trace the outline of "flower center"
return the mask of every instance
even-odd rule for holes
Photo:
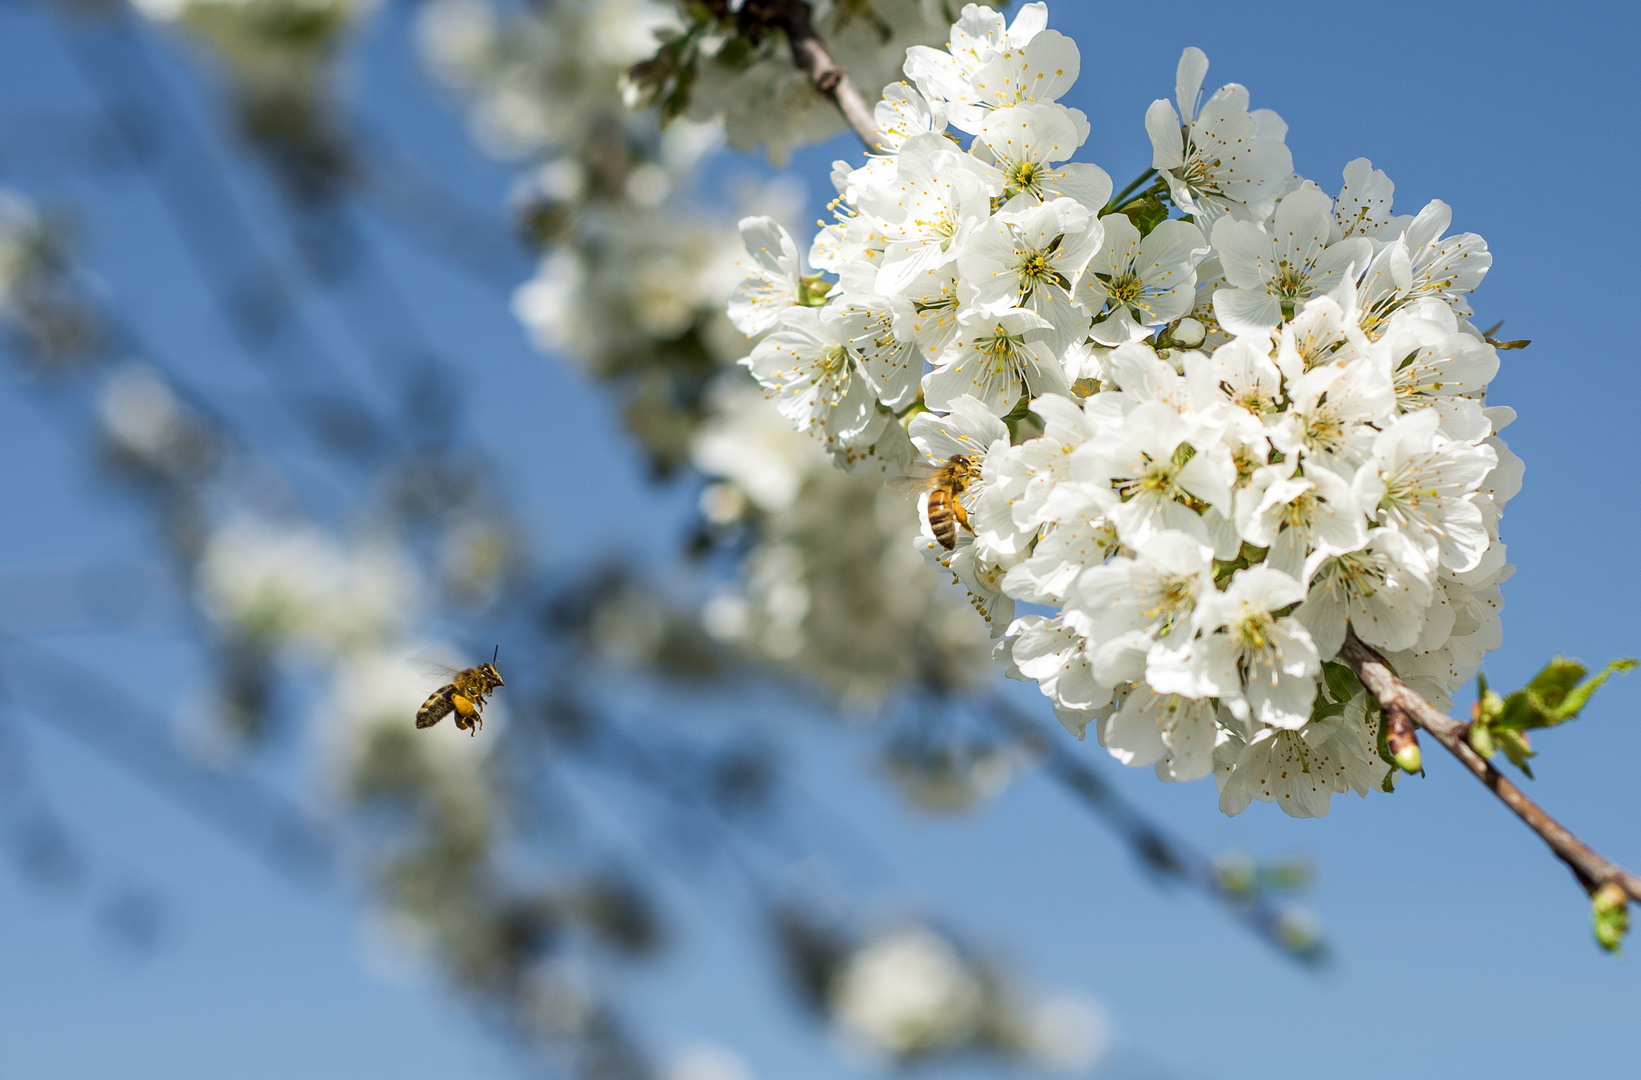
[[[1285,506],[1281,515],[1283,523],[1289,528],[1309,529],[1313,520],[1317,501],[1313,492],[1306,491]]]
[[[974,349],[991,362],[996,372],[1000,374],[1007,370],[1021,366],[1025,355],[1025,340],[1023,335],[1012,334],[1003,325],[998,324],[991,335],[977,337],[974,341]]]
[[[1112,305],[1131,305],[1143,292],[1145,283],[1137,273],[1131,269],[1126,272],[1112,277],[1105,285]]]
[[[1144,610],[1144,615],[1151,620],[1162,620],[1156,632],[1158,638],[1165,637],[1175,628],[1181,617],[1193,607],[1196,594],[1196,580],[1189,577],[1167,577],[1159,582],[1152,605]]]
[[[1011,165],[1005,174],[1006,195],[1010,196],[1024,192],[1040,196],[1042,190],[1043,170],[1038,163],[1030,161],[1020,161]]]
[[[1069,293],[1072,283],[1055,267],[1055,255],[1062,238],[1057,237],[1046,249],[1026,251],[1015,267],[1018,276],[1022,302],[1030,298],[1039,288],[1054,284]]]
[[[1265,611],[1250,608],[1245,610],[1242,616],[1230,624],[1229,631],[1232,638],[1246,653],[1265,652],[1273,647],[1275,640],[1276,620],[1271,614]]]

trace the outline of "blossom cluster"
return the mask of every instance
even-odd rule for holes
[[[1336,657],[1349,632],[1385,654],[1404,680],[1441,706],[1500,641],[1498,585],[1511,573],[1497,529],[1504,502],[1519,489],[1523,466],[1496,435],[1514,414],[1484,401],[1500,360],[1465,302],[1492,261],[1480,236],[1446,234],[1452,212],[1440,201],[1398,216],[1390,179],[1362,158],[1348,164],[1336,197],[1294,174],[1283,121],[1234,83],[1204,95],[1207,57],[1190,47],[1178,65],[1175,97],[1146,111],[1154,169],[1117,198],[1104,170],[1070,160],[1091,129],[1084,113],[1059,103],[1079,73],[1079,51],[1034,2],[1009,21],[986,7],[966,6],[944,49],[914,47],[875,112],[881,142],[862,166],[835,165],[835,221],[820,228],[804,269],[792,237],[767,217],[741,222],[750,264],[727,309],[737,328],[760,339],[743,363],[794,427],[814,433],[848,470],[927,475],[920,549],[962,583],[999,640],[994,655],[1007,675],[1035,682],[1079,739],[1091,723],[1112,756],[1176,782],[1215,775],[1227,814],[1259,798],[1300,817],[1326,814],[1332,794],[1389,786],[1391,763],[1379,745],[1376,708]]]
[[[573,363],[617,393],[626,429],[659,475],[689,463],[708,479],[699,500],[701,534],[735,555],[735,572],[707,588],[700,622],[714,640],[788,672],[818,681],[852,706],[868,709],[913,679],[945,689],[969,686],[989,675],[987,634],[960,598],[922,569],[910,542],[917,524],[877,483],[839,473],[819,445],[771,410],[737,364],[746,342],[725,317],[723,297],[743,275],[735,219],[689,201],[710,156],[724,142],[767,141],[771,124],[788,140],[801,127],[793,112],[825,119],[827,134],[839,125],[833,106],[803,82],[803,93],[779,94],[780,109],[712,117],[708,108],[718,58],[703,55],[689,110],[658,132],[651,117],[626,109],[617,78],[656,48],[656,34],[673,41],[690,31],[670,5],[644,0],[559,5],[520,16],[479,0],[439,0],[421,9],[420,36],[430,67],[469,100],[475,139],[503,156],[533,155],[535,165],[517,196],[522,224],[543,247],[539,270],[514,293],[513,310],[542,350]],[[903,58],[908,34],[941,41],[949,23],[898,1],[876,10],[897,28],[888,46],[836,8],[816,8],[816,24],[859,86],[890,66],[871,49]],[[761,183],[739,203],[739,212],[794,218],[801,199],[790,183]],[[762,72],[791,71],[790,58],[763,52],[745,74],[757,88]]]

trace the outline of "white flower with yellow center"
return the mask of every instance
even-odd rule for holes
[[[957,334],[945,352],[935,358],[936,368],[922,378],[926,406],[944,412],[958,397],[971,394],[997,416],[1008,414],[1021,399],[1051,392],[1068,396],[1071,392],[1056,356],[1045,342],[1053,329],[1048,321],[1030,310],[1014,310],[992,315],[980,310],[968,313],[960,323]]]
[[[1309,579],[1305,572],[1306,558],[1313,552],[1336,554],[1359,549],[1367,540],[1366,516],[1352,493],[1348,481],[1326,467],[1304,461],[1297,472],[1290,463],[1265,466],[1255,471],[1247,487],[1237,492],[1235,521],[1240,538],[1253,546],[1269,548],[1265,563],[1302,581]]]
[[[728,303],[728,315],[732,324],[745,335],[757,335],[773,327],[785,310],[800,303],[801,270],[797,248],[787,231],[771,218],[764,216],[742,218],[739,228],[750,262],[736,264],[746,266],[748,275],[736,288]]]
[[[1236,468],[1223,444],[1206,442],[1200,451],[1191,440],[1202,437],[1178,412],[1162,402],[1148,402],[1131,409],[1119,424],[1102,433],[1102,437],[1078,448],[1072,455],[1071,476],[1075,481],[1115,491],[1123,503],[1111,512],[1124,543],[1139,551],[1159,529],[1178,529],[1205,542],[1209,540],[1198,511],[1211,505],[1228,514]]]
[[[1081,279],[1075,297],[1096,319],[1089,335],[1097,342],[1113,347],[1145,338],[1155,328],[1184,316],[1194,304],[1196,283],[1195,266],[1210,250],[1199,228],[1188,222],[1173,220],[1161,222],[1144,238],[1126,215],[1114,214],[1100,218],[1104,231],[1103,242]]]
[[[1390,371],[1401,412],[1433,407],[1441,416],[1440,430],[1450,438],[1479,441],[1492,433],[1492,424],[1484,414],[1481,393],[1499,369],[1499,358],[1494,348],[1476,334],[1461,331],[1456,317],[1446,303],[1427,297],[1397,311],[1386,323],[1372,350],[1379,364]]]
[[[1084,712],[1109,704],[1113,687],[1098,680],[1087,652],[1085,639],[1063,616],[1051,619],[1040,616],[1025,616],[1015,621],[1009,632],[1013,636],[1012,659],[1021,674],[1037,683],[1043,694],[1061,708],[1075,712]]]
[[[878,409],[876,397],[862,370],[861,357],[847,344],[856,330],[846,312],[836,307],[821,309],[794,307],[783,312],[775,330],[760,342],[751,355],[741,362],[775,400],[778,410],[801,430],[814,430],[830,444],[861,447],[874,441],[889,417]]]
[[[1201,635],[1183,648],[1153,651],[1147,663],[1146,681],[1157,693],[1174,693],[1193,698],[1218,697],[1238,720],[1297,730],[1309,721],[1321,662],[1317,648],[1308,630],[1297,619],[1276,613],[1305,599],[1305,589],[1295,578],[1264,565],[1236,571],[1226,591],[1201,597],[1195,608],[1195,624]]]
[[[1187,782],[1205,777],[1213,770],[1213,752],[1219,733],[1215,718],[1219,707],[1213,700],[1191,699],[1172,694],[1157,694],[1141,685],[1130,692],[1119,709],[1101,728],[1102,741],[1113,758],[1130,767],[1155,766],[1158,777],[1166,781]]]
[[[1376,433],[1370,425],[1386,421],[1395,411],[1394,390],[1387,374],[1367,357],[1340,369],[1329,364],[1315,369],[1287,386],[1291,405],[1267,428],[1272,445],[1290,458],[1300,454],[1347,477],[1354,476],[1360,463],[1366,459]]]
[[[1044,2],[1022,5],[1012,25],[1007,24],[1003,15],[988,7],[971,3],[965,6],[950,33],[946,50],[924,46],[913,46],[907,50],[904,71],[929,101],[941,108],[950,102],[967,103],[971,108],[978,99],[978,90],[973,81],[976,74],[1002,51],[1022,49],[1047,26],[1047,8]]]
[[[1041,315],[1054,330],[1047,338],[1056,354],[1086,337],[1089,315],[1070,298],[1077,281],[1100,244],[1103,231],[1091,213],[1074,199],[1058,198],[1020,212],[1002,212],[974,232],[958,261],[960,273],[974,285],[976,306],[993,313],[1022,307]]]
[[[1111,178],[1096,165],[1074,163],[1054,166],[1068,160],[1088,135],[1088,121],[1080,112],[1052,103],[1029,102],[990,113],[976,141],[989,152],[1000,175],[1005,200],[1024,195],[1043,202],[1063,196],[1072,198],[1097,214],[1112,194]]]
[[[1392,529],[1376,529],[1361,549],[1334,556],[1319,550],[1308,560],[1306,568],[1311,589],[1294,616],[1310,630],[1322,655],[1335,656],[1344,641],[1348,626],[1364,643],[1387,652],[1411,648],[1418,641],[1432,597],[1432,570],[1419,550],[1409,539]]]
[[[1350,237],[1376,237],[1392,220],[1394,185],[1382,170],[1374,170],[1368,158],[1358,158],[1347,164],[1343,172],[1343,185],[1334,205],[1335,230],[1332,237],[1333,242]]]
[[[1333,227],[1331,199],[1313,188],[1303,188],[1282,198],[1269,232],[1251,222],[1223,218],[1213,226],[1212,238],[1230,287],[1214,293],[1214,309],[1220,325],[1233,334],[1262,334],[1276,329],[1284,320],[1293,318],[1304,301],[1337,287],[1349,271],[1358,275],[1366,269],[1373,256],[1373,246],[1366,238],[1354,237],[1328,244]]]
[[[1061,604],[1073,584],[1087,568],[1099,566],[1114,554],[1125,551],[1109,513],[1119,502],[1110,490],[1077,484],[1063,484],[1056,488],[1055,508],[1056,523],[1037,539],[1026,558],[1009,569],[1003,583],[1005,592],[1026,603]]]
[[[1371,454],[1352,482],[1353,493],[1377,520],[1406,534],[1435,562],[1451,573],[1461,574],[1476,568],[1490,545],[1484,514],[1474,499],[1488,473],[1499,463],[1494,447],[1447,439],[1437,431],[1441,416],[1435,409],[1420,409],[1388,424],[1374,439]]]
[[[1084,573],[1069,590],[1064,605],[1064,620],[1090,640],[1097,677],[1113,685],[1143,679],[1148,655],[1155,646],[1178,648],[1194,634],[1193,613],[1200,600],[1214,593],[1212,549],[1193,536],[1175,530],[1159,530],[1131,558],[1117,557]]]
[[[925,271],[941,267],[956,257],[969,233],[983,224],[990,214],[990,197],[984,165],[958,150],[943,136],[930,134],[908,139],[896,160],[893,180],[868,186],[859,192],[859,214],[882,239],[882,262],[876,289],[881,294],[895,294]]]
[[[932,103],[914,87],[904,83],[894,83],[884,88],[882,99],[874,108],[874,120],[881,139],[878,149],[891,154],[898,152],[907,140],[919,135],[940,133],[946,130],[945,110],[941,105]]]
[[[1176,94],[1179,110],[1163,98],[1152,103],[1144,120],[1153,148],[1153,167],[1165,178],[1174,203],[1191,216],[1204,231],[1211,233],[1215,222],[1229,213],[1249,222],[1267,218],[1292,173],[1292,157],[1283,140],[1287,126],[1270,110],[1248,111],[1248,90],[1234,83],[1221,88],[1197,108],[1208,66],[1207,58],[1198,48],[1186,48],[1177,67]]]
[[[1235,739],[1222,743],[1216,756],[1216,779],[1221,785],[1220,809],[1230,817],[1241,813],[1254,800],[1276,803],[1287,815],[1304,819],[1326,816],[1334,794],[1352,790],[1362,795],[1378,788],[1388,768],[1377,756],[1371,736],[1378,729],[1365,715],[1359,699],[1340,714],[1309,724],[1301,731],[1260,728],[1245,744]]]
[[[903,303],[897,305],[895,331],[898,337],[918,342],[928,356],[937,356],[947,348],[956,337],[960,320],[973,294],[972,286],[959,275],[957,263],[953,260],[940,267],[923,270],[901,287],[898,296]]]
[[[1303,304],[1295,318],[1282,325],[1275,359],[1285,378],[1294,381],[1316,368],[1324,366],[1344,367],[1367,354],[1369,340],[1360,328],[1355,307],[1356,289],[1354,281],[1342,281],[1331,294],[1312,297]]]

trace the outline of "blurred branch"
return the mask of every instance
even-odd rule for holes
[[[364,205],[430,254],[452,264],[486,287],[509,294],[529,273],[529,261],[518,244],[507,242],[505,228],[496,219],[468,205],[431,170],[378,135],[354,125],[365,148],[360,155],[364,170],[358,187]]]
[[[1158,827],[1087,765],[1072,755],[1053,734],[1047,733],[1035,721],[1003,700],[1001,695],[993,695],[991,715],[1024,746],[1044,760],[1050,774],[1096,816],[1111,827],[1148,869],[1187,885],[1228,909],[1240,923],[1288,957],[1314,967],[1326,962],[1330,951],[1296,912],[1271,902],[1259,888],[1241,888],[1233,877],[1222,872],[1213,859]]]
[[[811,6],[808,0],[746,0],[734,16],[741,32],[756,41],[769,30],[782,30],[788,40],[795,65],[806,74],[815,90],[831,100],[870,153],[879,149],[880,140],[872,110],[844,68],[834,59],[813,27]],[[730,16],[728,0],[709,0],[708,6],[722,19]]]
[[[1542,839],[1556,857],[1565,863],[1585,890],[1593,895],[1604,886],[1616,886],[1633,900],[1641,901],[1641,879],[1594,851],[1542,809],[1471,747],[1467,739],[1469,725],[1452,719],[1402,682],[1378,653],[1360,641],[1351,630],[1339,654],[1379,702],[1388,719],[1399,714],[1430,733],[1519,818]]]
[[[73,30],[59,34],[68,55],[118,127],[167,212],[188,256],[194,260],[207,287],[213,290],[231,332],[247,354],[262,365],[281,402],[325,448],[371,446],[386,433],[344,369],[304,320],[296,301],[221,174],[220,165],[189,117],[189,110],[172,96],[147,54],[147,44],[130,23],[136,16],[122,10],[75,23]],[[127,94],[138,93],[149,105],[129,104]]]
[[[166,718],[102,676],[58,652],[0,637],[0,676],[10,697],[22,708],[50,719],[54,725],[137,778],[227,838],[249,847],[282,874],[304,885],[322,885],[331,874],[334,852],[330,839],[282,795],[246,776],[231,777],[209,772],[187,761],[165,738]],[[49,681],[38,678],[41,672],[52,673]]]

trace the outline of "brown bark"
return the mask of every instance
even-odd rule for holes
[[[1553,818],[1471,747],[1467,739],[1468,725],[1452,719],[1402,682],[1379,654],[1349,632],[1339,655],[1380,703],[1388,721],[1409,721],[1430,733],[1549,846],[1552,852],[1569,867],[1582,886],[1592,894],[1604,885],[1614,884],[1632,899],[1641,902],[1641,879],[1591,849]]]

